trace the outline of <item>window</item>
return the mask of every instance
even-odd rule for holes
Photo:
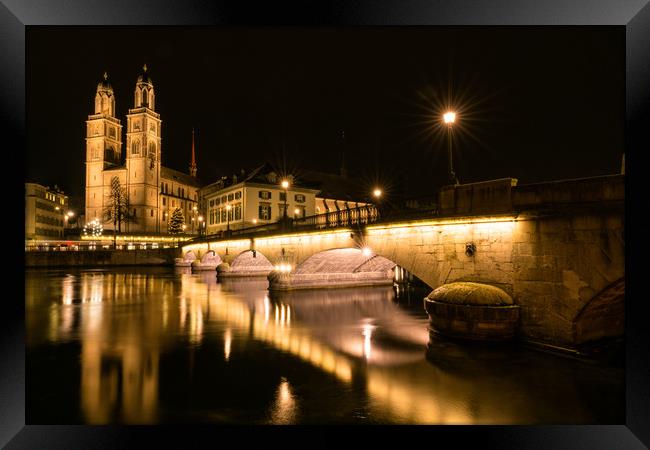
[[[213,201],[215,200],[210,200],[210,204],[209,202],[210,207],[213,207],[215,202]]]
[[[230,193],[232,194],[228,194],[228,201],[232,201],[234,198],[234,194]]]
[[[305,201],[305,195],[301,194],[296,194],[294,197],[295,201],[299,203],[304,203]]]
[[[156,152],[156,147],[155,143],[151,142],[149,145],[149,156],[154,156]]]
[[[220,223],[220,217],[221,215],[220,210],[215,210],[215,223]]]
[[[241,203],[237,203],[234,207],[234,221],[241,220]]]
[[[287,192],[280,192],[279,195],[279,199],[282,201],[286,201],[287,196],[286,193]]]
[[[150,216],[153,217],[154,215],[154,211],[152,208],[151,211]]]
[[[133,212],[133,217],[136,217],[136,210],[134,207]]]
[[[116,131],[114,127],[110,127],[109,130],[109,137],[113,138],[114,140],[116,137]]]
[[[181,190],[182,194],[181,192],[181,197],[185,197],[185,193],[184,188]]]
[[[220,203],[220,198],[216,198],[214,201],[215,206],[216,205],[219,205]]]
[[[258,195],[260,199],[271,199],[271,192],[269,191],[259,191]]]
[[[221,198],[221,202],[224,203],[227,201],[227,196],[225,195],[224,194]]]
[[[181,189],[180,187],[176,188],[178,189],[178,192],[177,193],[180,198],[181,194]]]
[[[140,152],[140,145],[139,141],[134,141],[132,144],[132,154],[139,154]]]
[[[235,197],[233,198],[237,199],[240,199],[241,197],[241,192],[239,191],[235,193]]]
[[[227,212],[225,208],[222,208],[220,209],[221,213],[221,222],[226,222],[227,220],[226,212],[227,214]]]
[[[166,204],[166,199],[164,196],[162,199],[162,205],[165,206]]]
[[[272,205],[263,203],[259,205],[259,209],[258,218],[261,220],[271,220],[271,206]]]

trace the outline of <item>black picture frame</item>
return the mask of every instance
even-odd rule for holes
[[[650,7],[645,0],[571,0],[480,0],[338,1],[326,2],[300,1],[259,3],[247,1],[215,2],[159,0],[146,2],[90,0],[4,0],[0,7],[0,125],[3,129],[5,166],[15,177],[17,193],[24,182],[21,172],[10,168],[25,167],[24,152],[26,135],[25,124],[25,27],[41,25],[291,25],[314,26],[395,25],[606,25],[624,26],[626,30],[627,101],[626,116],[626,233],[636,241],[626,254],[626,265],[630,270],[626,308],[626,421],[625,425],[456,427],[382,427],[362,430],[374,440],[384,440],[388,431],[398,434],[396,442],[415,442],[418,437],[432,444],[450,438],[456,447],[471,442],[482,446],[508,448],[580,449],[585,448],[643,448],[650,445],[650,372],[647,318],[640,279],[646,243],[642,242],[642,230],[647,230],[642,181],[642,154],[650,150]],[[219,445],[224,429],[204,426],[108,427],[25,425],[25,338],[24,299],[19,293],[4,296],[1,317],[0,340],[0,445],[11,448],[112,448],[152,446],[154,441],[177,447],[204,438],[213,446]],[[21,236],[22,223],[9,223],[5,241],[11,263],[6,274],[12,284],[21,281],[23,249],[19,238],[6,238],[11,235]],[[269,441],[277,429],[239,427],[228,431],[243,444],[249,437]],[[300,429],[308,432],[310,441],[338,440],[338,434],[318,427]],[[16,211],[20,211],[20,195],[15,195]]]

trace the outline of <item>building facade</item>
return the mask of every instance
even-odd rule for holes
[[[65,226],[68,219],[68,196],[57,189],[53,189],[36,183],[25,183],[25,240],[50,240],[63,239]]]
[[[285,215],[289,218],[296,219],[326,213],[346,210],[358,207],[365,207],[368,203],[342,199],[342,195],[336,195],[330,190],[320,188],[319,180],[309,181],[303,180],[299,185],[291,174],[283,178],[264,164],[239,180],[235,175],[232,179],[224,178],[201,189],[200,193],[205,207],[205,225],[207,234],[219,233],[228,229],[233,230],[272,223],[281,220]],[[330,178],[331,175],[311,173],[315,180],[320,174]],[[285,189],[282,184],[283,180],[289,183]]]
[[[121,233],[168,234],[168,220],[174,208],[180,208],[184,215],[187,226],[186,232],[191,232],[190,219],[198,208],[200,182],[196,177],[196,167],[194,153],[194,140],[192,136],[192,158],[189,175],[173,169],[162,166],[162,119],[155,109],[155,88],[145,65],[135,84],[133,107],[127,111],[125,157],[122,156],[122,123],[115,116],[115,96],[106,74],[97,86],[93,114],[88,115],[86,141],[86,172],[85,221],[97,219],[104,223],[104,230],[113,230],[114,196],[116,179],[126,195],[119,228]]]

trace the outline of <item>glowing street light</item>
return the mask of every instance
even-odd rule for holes
[[[373,196],[378,199],[380,198],[382,194],[382,190],[378,188],[375,188],[373,191]]]
[[[447,127],[448,142],[449,162],[449,177],[451,181],[458,185],[459,183],[455,173],[453,170],[452,142],[452,127],[455,122],[456,118],[456,112],[449,111],[443,114],[443,120]]]
[[[287,216],[287,199],[288,193],[287,191],[290,184],[288,180],[284,179],[281,183],[282,188],[285,190],[284,203],[283,217],[286,222]]]
[[[362,250],[362,252],[363,256],[368,257],[372,255],[372,250],[368,247],[364,247]]]
[[[449,124],[453,124],[455,121],[456,113],[454,112],[448,112],[443,115],[443,117],[444,123]]]

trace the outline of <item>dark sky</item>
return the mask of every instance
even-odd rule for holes
[[[624,145],[625,69],[625,27],[390,27],[328,28],[27,27],[27,141],[26,180],[58,185],[77,198],[83,198],[86,118],[93,111],[96,86],[105,70],[115,91],[118,117],[125,126],[127,109],[133,105],[134,84],[144,62],[156,89],[156,109],[163,121],[162,161],[164,165],[186,172],[189,163],[192,126],[195,130],[199,177],[208,183],[265,161],[285,166],[289,173],[309,169],[337,172],[341,164],[341,130],[346,130],[345,156],[348,172],[369,186],[377,181],[396,190],[401,183],[409,196],[430,195],[447,180],[447,140],[439,125],[440,101],[450,99],[459,114],[453,145],[455,170],[461,182],[513,176],[521,183],[618,173]]]

